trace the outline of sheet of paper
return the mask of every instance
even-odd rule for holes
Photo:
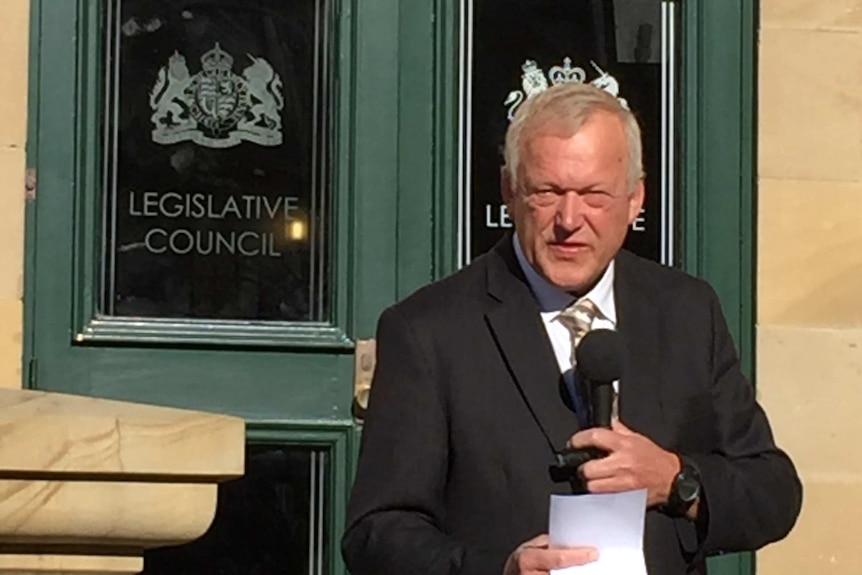
[[[551,547],[591,546],[599,549],[599,559],[595,563],[552,571],[553,575],[647,575],[643,551],[643,540],[647,493],[645,489],[612,494],[563,495],[552,495],[550,503],[549,538]]]

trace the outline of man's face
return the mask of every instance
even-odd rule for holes
[[[630,225],[640,213],[644,195],[643,183],[639,181],[633,190],[628,185],[628,148],[623,125],[614,115],[600,111],[594,113],[573,136],[556,135],[553,131],[539,130],[528,136],[521,150],[521,189],[513,189],[504,177],[503,196],[513,220],[526,258],[540,274],[553,284],[568,292],[583,294],[596,283],[623,243]]]

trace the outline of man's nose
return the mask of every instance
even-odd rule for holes
[[[583,202],[580,196],[574,191],[567,191],[561,195],[557,206],[556,221],[557,227],[568,231],[573,231],[579,228],[583,222]]]

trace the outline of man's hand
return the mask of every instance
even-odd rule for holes
[[[648,490],[647,507],[667,503],[674,478],[681,468],[680,461],[676,455],[661,448],[648,438],[629,429],[616,419],[612,424],[612,429],[592,428],[578,432],[570,440],[569,444],[574,448],[595,447],[610,453],[607,457],[589,461],[581,466],[580,473],[584,480],[587,490],[592,493],[611,493],[644,488]]]
[[[598,551],[591,547],[585,547],[558,549],[548,549],[548,535],[541,535],[518,547],[509,557],[504,568],[504,575],[547,575],[551,569],[557,569],[594,562],[598,559]]]

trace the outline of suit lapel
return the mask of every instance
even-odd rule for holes
[[[507,234],[489,255],[487,270],[488,293],[492,301],[486,312],[486,319],[501,354],[524,400],[552,449],[561,449],[572,434],[577,431],[577,418],[564,404],[560,394],[561,376],[548,336],[540,317],[540,311],[520,268],[511,245],[512,237]]]
[[[621,421],[637,432],[648,435],[661,444],[666,439],[656,435],[662,431],[661,368],[660,316],[651,287],[638,277],[636,267],[638,263],[632,254],[622,251],[616,259],[614,292],[618,318],[617,327],[624,341],[626,362],[620,384],[619,408]]]

